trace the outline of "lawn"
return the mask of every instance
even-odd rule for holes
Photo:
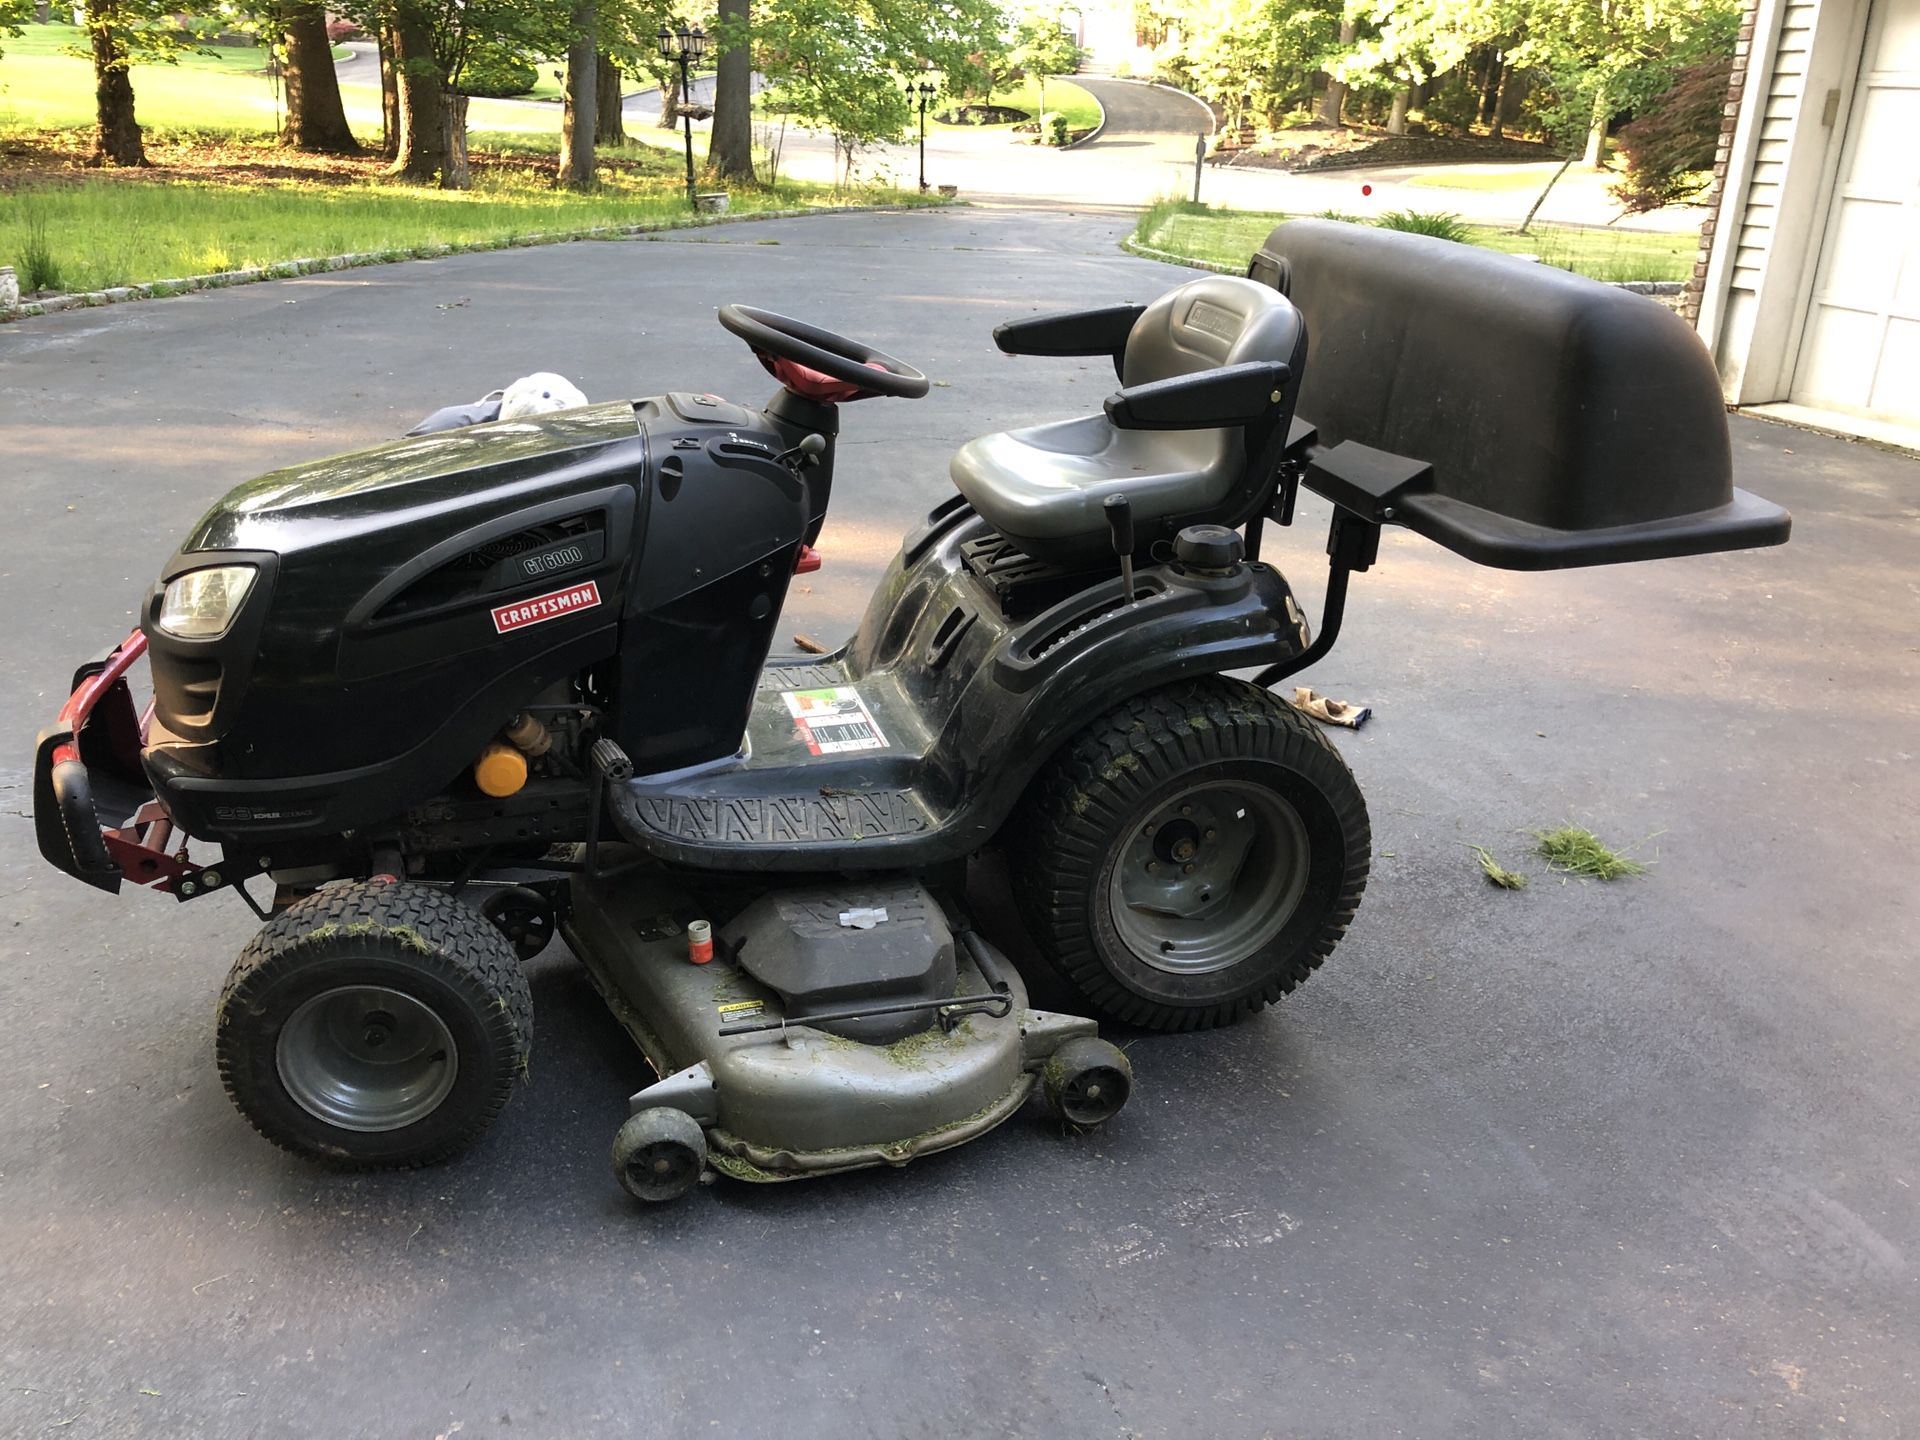
[[[1509,253],[1536,255],[1541,262],[1602,280],[1683,280],[1691,273],[1698,246],[1697,235],[1625,231],[1602,228],[1536,226],[1525,236],[1492,226],[1471,226],[1471,243]],[[1187,202],[1165,202],[1146,211],[1132,235],[1136,243],[1161,251],[1242,269],[1275,224],[1292,217],[1277,212],[1229,211]]]
[[[146,177],[102,175],[75,182],[56,176],[17,187],[0,208],[0,265],[14,265],[26,290],[88,290],[345,253],[415,252],[446,245],[462,246],[685,218],[684,175],[672,153],[642,145],[603,149],[602,185],[582,195],[552,188],[550,159],[518,137],[477,135],[473,189],[459,193],[377,180],[379,161],[327,162],[308,179],[287,177],[294,158],[270,145],[229,144],[201,179],[187,166]],[[731,194],[734,213],[854,201],[905,202],[910,198],[889,190],[834,194],[823,186],[783,185],[774,188],[736,187]],[[235,180],[251,153],[272,178]]]
[[[1101,123],[1102,111],[1098,103],[1088,91],[1068,80],[1050,77],[1045,82],[1047,109],[1064,115],[1069,130],[1090,130]],[[1040,111],[1038,88],[1028,79],[995,91],[990,104],[1023,110],[1036,117]],[[936,98],[928,113],[929,129],[981,130],[1004,129],[1009,127],[947,125],[934,119],[934,110],[946,110],[949,106],[967,103],[942,94]]]
[[[130,70],[139,122],[152,134],[186,133],[239,136],[273,133],[280,113],[276,82],[265,73],[263,52],[258,48],[218,47],[209,54],[184,54],[177,64],[136,64]],[[94,123],[94,79],[90,61],[62,53],[81,33],[73,26],[28,24],[21,38],[0,40],[0,138],[28,130],[86,127]],[[559,132],[559,106],[534,106],[478,98],[470,104],[469,123],[478,130]],[[378,135],[381,119],[377,85],[341,85],[349,123],[360,133]]]

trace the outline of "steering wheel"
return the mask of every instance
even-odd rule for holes
[[[926,396],[930,382],[920,371],[867,345],[798,320],[753,307],[728,303],[717,311],[720,325],[749,344],[766,368],[787,387],[811,398],[828,403],[874,395],[914,398]]]

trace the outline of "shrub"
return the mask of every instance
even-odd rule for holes
[[[1708,187],[1729,88],[1732,58],[1720,56],[1683,69],[1670,87],[1619,133],[1618,142],[1626,161],[1624,178],[1609,188],[1629,213],[1641,213],[1694,199]]]
[[[537,72],[533,63],[520,54],[496,46],[476,45],[470,52],[461,73],[457,88],[462,93],[473,97],[507,98],[524,94],[532,90],[537,82]]]
[[[1040,123],[1043,143],[1055,147],[1063,147],[1068,143],[1069,135],[1066,117],[1059,112],[1047,112],[1040,117]]]
[[[1461,243],[1469,242],[1471,234],[1469,226],[1456,214],[1445,212],[1423,212],[1407,210],[1384,213],[1375,223],[1381,228],[1419,234]]]
[[[334,19],[326,24],[326,33],[330,42],[337,44],[350,40],[366,39],[366,33],[358,23],[347,19]]]

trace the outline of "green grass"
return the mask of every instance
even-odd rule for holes
[[[1555,872],[1605,880],[1645,873],[1647,866],[1607,847],[1590,831],[1574,825],[1567,825],[1536,833],[1538,852],[1548,860],[1550,869]]]
[[[1505,252],[1535,255],[1544,263],[1602,280],[1684,280],[1691,272],[1698,245],[1697,236],[1595,228],[1537,226],[1524,237],[1493,226],[1468,225],[1469,243]],[[1276,212],[1222,210],[1185,201],[1163,201],[1144,213],[1132,235],[1136,243],[1185,257],[1242,269],[1273,227],[1291,216]]]
[[[247,136],[273,133],[278,114],[273,80],[264,73],[265,54],[257,48],[215,48],[211,54],[187,54],[176,64],[135,64],[130,70],[139,122],[154,137],[182,134]],[[90,127],[94,122],[94,78],[89,61],[61,53],[80,33],[70,25],[27,25],[23,38],[0,43],[0,138],[26,130]],[[469,121],[473,129],[558,134],[560,107],[534,107],[478,98],[470,104]],[[380,133],[380,100],[377,84],[341,86],[349,122],[362,136]]]
[[[606,171],[600,189],[585,195],[554,189],[546,168],[478,166],[472,191],[458,192],[401,186],[367,177],[342,183],[234,183],[172,178],[165,185],[106,177],[19,188],[0,209],[0,261],[26,273],[30,254],[37,274],[55,271],[60,289],[89,290],[344,253],[418,253],[439,246],[499,242],[537,234],[572,233],[598,226],[643,224],[685,217],[681,172],[667,152],[635,146],[602,153],[621,157],[621,169]],[[823,186],[732,190],[734,213],[866,199],[892,201],[906,198],[887,190],[835,196]]]
[[[1047,110],[1065,115],[1069,130],[1092,129],[1101,122],[1101,108],[1091,94],[1082,87],[1068,80],[1049,77],[1045,85]],[[1023,80],[1013,86],[995,91],[991,102],[981,102],[1025,111],[1037,118],[1039,111],[1038,88],[1029,80]],[[992,130],[1010,127],[947,125],[934,119],[934,111],[969,103],[942,94],[928,111],[929,130]]]
[[[1474,852],[1483,875],[1492,884],[1500,888],[1514,890],[1525,889],[1530,881],[1526,875],[1506,869],[1497,860],[1488,848],[1477,844],[1469,844],[1468,848]]]

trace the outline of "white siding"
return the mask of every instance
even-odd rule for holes
[[[1731,291],[1752,293],[1760,284],[1777,221],[1786,162],[1804,98],[1818,0],[1795,0],[1785,6],[1777,45],[1768,74],[1748,76],[1748,87],[1764,86],[1765,110],[1740,222],[1730,281]]]

